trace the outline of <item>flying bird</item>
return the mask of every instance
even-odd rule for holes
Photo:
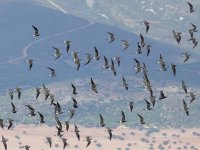
[[[143,35],[140,33],[140,45],[143,47],[145,47],[146,44],[145,44]]]
[[[66,127],[66,131],[70,130],[69,129],[69,121],[66,121],[64,122]]]
[[[21,148],[25,148],[25,150],[30,150],[30,147],[32,146],[26,145],[19,147]]]
[[[143,20],[143,22],[146,27],[146,33],[147,33],[150,27],[150,25],[149,27],[150,22],[145,20],[144,22]]]
[[[142,67],[140,61],[135,58],[134,59],[134,60],[136,64],[136,65],[134,69],[136,70],[136,74],[141,71]]]
[[[42,114],[39,112],[38,112],[40,119],[39,123],[42,123],[40,124],[45,123],[43,114]]]
[[[4,146],[4,149],[7,150],[7,143],[5,143],[9,140],[3,137],[5,136],[2,136],[2,142]]]
[[[187,87],[184,81],[182,79],[182,85],[181,86],[183,89],[186,95],[187,93]]]
[[[99,125],[102,127],[106,126],[105,125],[103,116],[101,114],[99,115],[100,117],[100,121]]]
[[[116,60],[118,67],[120,67],[120,61],[121,63],[120,58],[119,56],[117,57],[112,58],[115,60]]]
[[[85,61],[86,59],[86,61],[85,65],[89,64],[91,62],[92,58],[91,54],[87,53],[86,56]]]
[[[33,24],[32,27],[34,29],[34,33],[33,36],[39,36],[40,35],[39,32],[38,28],[36,28]]]
[[[4,129],[4,125],[3,120],[4,119],[0,118],[0,126],[3,130]]]
[[[49,145],[50,149],[52,145],[52,138],[50,137],[46,137],[46,140]]]
[[[73,90],[72,93],[73,94],[75,95],[78,94],[75,86],[72,82],[71,85]]]
[[[66,138],[62,138],[63,145],[63,149],[65,149],[67,145],[68,145],[67,140]]]
[[[183,100],[183,108],[187,116],[189,116],[189,108],[188,108],[186,103],[184,99]]]
[[[150,50],[151,45],[147,44],[145,46],[147,50],[147,56],[149,56],[151,49]]]
[[[130,110],[132,113],[133,107],[134,102],[132,101],[128,103],[129,105]]]
[[[74,124],[74,131],[78,140],[80,141],[80,136],[79,132],[80,132],[76,124]]]
[[[176,76],[176,65],[171,63],[170,66],[172,70],[174,76]]]
[[[98,93],[97,89],[96,88],[97,86],[91,77],[91,84],[90,82],[91,87],[90,90],[96,92],[94,93]]]
[[[122,45],[120,45],[124,48],[122,49],[125,50],[129,47],[129,42],[126,40],[120,40],[122,41]]]
[[[91,140],[92,140],[90,136],[86,136],[86,139],[87,143],[86,148],[91,144]]]
[[[181,34],[183,33],[179,32],[175,32],[173,29],[172,33],[173,31],[173,36],[177,42],[179,44],[181,40]]]
[[[9,124],[7,129],[9,130],[13,125],[13,121],[15,120],[12,119],[8,119],[8,122]]]
[[[55,77],[56,76],[55,71],[55,69],[48,67],[47,67],[51,72],[52,73],[48,75],[51,77]]]
[[[125,76],[122,76],[123,84],[122,84],[127,91],[128,91],[128,85],[125,78],[123,77]]]
[[[127,122],[126,119],[126,117],[122,109],[121,114],[122,114],[121,118],[120,123],[124,123]]]
[[[188,61],[191,55],[187,53],[182,53],[184,56],[185,57],[184,62]]]
[[[13,93],[14,95],[14,91],[11,89],[9,89],[7,93],[10,97],[11,100],[13,100],[13,95],[14,97]]]
[[[189,92],[190,102],[191,103],[195,100],[195,96],[193,92]]]
[[[146,110],[151,110],[152,108],[151,107],[151,103],[145,99],[144,99],[146,103]]]
[[[62,55],[60,51],[61,50],[55,47],[52,47],[54,50],[55,51],[53,55],[55,58],[56,61],[59,57],[60,59],[61,54]]]
[[[112,42],[116,39],[114,34],[110,32],[107,32],[108,35],[109,33],[109,37],[107,39],[110,44]]]
[[[78,104],[76,99],[72,97],[73,103],[73,108],[78,108],[78,105],[76,104]]]
[[[160,91],[160,95],[159,100],[161,100],[167,98],[164,94],[164,93],[161,89]]]
[[[35,116],[36,115],[35,112],[34,108],[30,105],[25,105],[28,109],[30,113],[29,112],[29,116]]]
[[[195,11],[193,8],[193,5],[189,2],[186,3],[189,5],[189,11],[186,11],[190,13],[191,13]]]
[[[160,68],[161,66],[160,70],[166,71],[167,69],[165,65],[165,63],[161,54],[160,53],[159,61],[158,59],[158,64],[160,64]]]
[[[11,103],[12,109],[12,113],[17,113],[15,106],[12,101]]]
[[[144,119],[140,114],[137,114],[140,120],[140,124],[145,124]]]
[[[108,64],[108,61],[106,57],[104,55],[104,63],[103,67],[106,69],[107,69],[111,66]]]
[[[17,87],[14,89],[17,93],[18,100],[19,99],[21,98],[21,88],[20,87]]]
[[[67,53],[68,53],[70,49],[70,45],[71,41],[67,40],[65,41],[64,42],[67,47],[66,48]]]
[[[99,60],[100,58],[98,48],[97,50],[96,46],[94,46],[95,54],[94,59]]]
[[[35,61],[31,59],[27,59],[26,62],[28,63],[29,67],[29,71],[30,71],[33,65],[33,61]]]
[[[107,128],[107,133],[108,131],[110,142],[112,139],[112,132],[113,130],[109,128]]]
[[[139,42],[137,42],[137,49],[136,54],[142,54],[142,50],[141,46]]]
[[[111,62],[110,69],[113,73],[116,77],[116,71],[113,59],[111,57]]]

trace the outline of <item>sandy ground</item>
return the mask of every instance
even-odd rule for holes
[[[108,138],[108,134],[105,128],[87,128],[76,125],[79,127],[81,139],[78,141],[73,130],[75,125],[71,125],[68,133],[65,129],[62,136],[68,139],[68,145],[65,149],[76,150],[81,150],[85,149],[86,145],[85,136],[92,136],[92,141],[91,145],[86,149],[91,150],[116,150],[165,150],[170,150],[168,149],[175,150],[192,149],[197,150],[200,146],[200,129],[194,129],[176,130],[174,129],[162,130],[159,132],[148,134],[145,130],[141,131],[135,129],[131,129],[124,127],[119,127],[113,130],[113,139],[110,141]],[[60,138],[56,136],[56,127],[48,127],[44,125],[40,126],[28,125],[30,126],[21,125],[14,128],[10,130],[4,129],[0,129],[1,135],[8,139],[8,150],[18,150],[20,146],[27,145],[31,146],[30,150],[63,150],[63,144]],[[44,140],[46,136],[52,137],[52,147],[50,148],[48,144]],[[3,144],[0,142],[0,150],[4,150]]]

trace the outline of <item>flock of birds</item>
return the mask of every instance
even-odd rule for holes
[[[68,144],[66,138],[62,137],[63,127],[62,123],[59,119],[59,115],[63,113],[60,105],[58,101],[55,101],[54,97],[55,95],[51,93],[49,88],[48,88],[43,84],[43,88],[37,87],[35,89],[35,100],[43,93],[45,100],[50,99],[51,101],[50,105],[52,105],[55,116],[54,118],[56,122],[57,136],[61,138],[63,143],[63,149],[65,149]],[[142,83],[147,90],[150,94],[150,101],[143,99],[146,103],[146,110],[150,110],[154,108],[156,101],[156,97],[153,92],[152,85],[149,79],[146,64],[141,62],[134,57],[136,73],[143,73],[143,81]],[[99,52],[98,48],[94,46],[95,55],[93,56],[89,53],[86,54],[86,58],[84,59],[79,58],[79,53],[75,51],[71,53],[73,57],[73,61],[76,66],[77,72],[80,68],[82,60],[86,60],[85,61],[84,65],[88,65],[94,59],[98,61],[101,58]],[[103,69],[111,70],[114,76],[118,75],[117,74],[116,69],[116,63],[119,68],[120,66],[120,57],[111,58],[110,63],[109,62],[105,55],[103,58],[104,62]],[[144,48],[147,52],[145,55],[150,56],[151,46],[145,42],[144,36],[140,33],[140,41],[137,42],[137,47],[136,54],[142,54]],[[197,28],[195,24],[191,23],[191,28],[187,30],[191,38],[187,39],[193,43],[192,49],[198,45],[198,42],[194,35],[194,33],[198,32]],[[30,105],[25,105],[29,112],[29,116],[35,116],[38,114],[40,119],[39,121],[40,125],[45,123],[45,118],[41,112],[36,112],[34,108]],[[18,100],[21,98],[22,88],[18,87],[14,89],[9,89],[8,93],[12,101],[16,92]],[[110,140],[112,140],[112,129],[107,127],[104,121],[102,114],[99,114],[99,127],[106,127]],[[191,104],[195,99],[195,95],[192,91],[188,92],[186,83],[182,80],[181,86],[185,94],[189,94],[190,100]],[[79,107],[76,99],[72,97],[73,103],[72,109],[69,110],[70,114],[70,119],[72,119],[75,113],[75,110]],[[158,62],[161,71],[166,71],[167,69],[166,64],[161,53]],[[90,81],[90,89],[88,90],[98,93],[97,85],[91,76]],[[181,32],[177,32],[173,30],[172,33],[173,37],[178,44],[181,42]],[[54,51],[55,51],[53,55],[56,61],[63,55],[59,48],[53,47]],[[109,44],[110,43],[114,42],[116,39],[115,33],[107,32],[108,36],[107,40]],[[56,73],[56,69],[50,67],[46,67],[50,72],[49,76],[53,78],[57,75]],[[80,140],[80,132],[78,126],[74,123],[74,132],[78,140]],[[129,48],[129,42],[126,40],[121,40],[122,44],[121,45],[124,51]],[[71,49],[71,41],[68,40],[63,42],[66,46],[66,52],[69,53]],[[185,100],[183,98],[183,109],[188,117],[189,115],[189,109]],[[121,112],[121,118],[119,122],[123,124],[123,123],[127,122],[125,114],[123,110]],[[145,21],[142,22],[145,26],[146,35],[150,28],[150,21]],[[35,61],[27,58],[28,68],[31,72],[31,70]],[[124,76],[122,76],[122,85],[128,92],[128,84]],[[38,37],[41,35],[37,27],[33,25],[34,32],[33,36]],[[71,83],[72,90],[72,94],[74,95],[78,94],[75,84]],[[92,138],[89,136],[85,136],[86,143],[87,148],[91,143]],[[9,119],[7,129],[13,128],[14,119]],[[173,74],[173,76],[176,76],[176,64],[170,64]],[[165,95],[163,89],[160,92],[159,101],[168,97]],[[7,150],[7,141],[9,140],[2,136],[2,140],[5,150]],[[18,113],[14,103],[11,101],[12,112],[13,114]],[[142,125],[146,123],[142,115],[138,113],[139,120]],[[187,2],[189,6],[188,12],[192,13],[195,11],[191,3]],[[183,53],[184,57],[184,62],[188,61],[191,55],[187,53]],[[45,140],[49,143],[49,147],[53,146],[52,145],[52,137],[46,137]],[[0,118],[0,126],[3,130],[5,126],[4,120]],[[66,131],[70,130],[69,129],[70,121],[65,121]],[[134,103],[132,100],[129,104],[130,111],[132,112]],[[27,145],[19,147],[29,150],[31,146]]]

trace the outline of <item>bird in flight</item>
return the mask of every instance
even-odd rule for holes
[[[146,27],[146,33],[147,33],[150,27],[149,24],[151,23],[148,21],[144,20],[143,23]]]
[[[116,39],[114,34],[110,32],[107,32],[108,35],[109,33],[109,37],[107,39],[110,44],[112,42]]]
[[[38,28],[33,25],[32,26],[33,30],[34,28],[34,32],[33,36],[39,36],[40,35],[38,29]]]
[[[31,59],[27,59],[26,62],[28,63],[29,67],[29,71],[30,71],[33,65],[33,61],[35,61]]]
[[[191,13],[195,11],[192,4],[189,2],[186,3],[189,5],[189,11],[186,11],[190,13]]]

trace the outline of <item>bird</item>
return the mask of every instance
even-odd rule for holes
[[[186,95],[187,93],[187,87],[184,81],[182,79],[182,85],[181,86],[183,89]]]
[[[123,84],[122,84],[125,88],[128,92],[128,85],[125,78],[123,77],[125,76],[122,76]]]
[[[71,41],[69,40],[65,40],[64,42],[67,47],[66,48],[67,53],[68,53],[70,49],[70,45]]]
[[[73,94],[75,95],[78,94],[75,86],[72,82],[71,85],[73,90],[72,93]]]
[[[192,49],[194,49],[198,44],[198,40],[197,42],[196,38],[192,38],[191,40],[193,45]]]
[[[100,117],[100,121],[99,125],[102,127],[106,126],[105,125],[103,116],[101,114],[99,115]]]
[[[67,111],[70,113],[70,119],[72,119],[75,114],[75,109],[71,109]]]
[[[124,123],[127,122],[126,119],[126,117],[122,109],[121,114],[122,114],[121,118],[120,123]]]
[[[86,139],[87,143],[86,148],[91,144],[91,140],[92,140],[90,136],[86,136]]]
[[[108,42],[109,43],[113,42],[116,38],[114,34],[110,32],[107,32],[108,35],[109,33],[109,37],[107,38]]]
[[[176,76],[176,65],[171,63],[170,66],[172,70],[174,76]]]
[[[76,59],[79,59],[78,54],[78,53],[80,53],[75,51],[71,53],[73,56],[73,60],[75,63]]]
[[[192,26],[192,28],[188,29],[189,35],[190,33],[190,37],[191,37],[188,41],[194,38],[194,32],[195,32],[199,31],[197,30],[197,26],[195,24],[191,23],[190,23]]]
[[[8,122],[9,124],[7,129],[9,130],[13,125],[13,122],[14,120],[10,118],[9,117]]]
[[[20,87],[17,87],[14,89],[17,93],[18,100],[19,99],[21,98],[21,88]]]
[[[32,28],[34,29],[34,33],[33,36],[39,36],[40,35],[39,32],[38,28],[33,25],[32,24]]]
[[[79,71],[80,67],[80,60],[83,60],[78,58],[74,61],[77,67],[77,71]]]
[[[145,20],[144,19],[143,23],[146,27],[146,34],[148,32],[150,25],[149,27],[150,22]]]
[[[104,55],[104,63],[103,67],[106,69],[107,69],[111,66],[108,64],[108,61],[106,57]]]
[[[63,145],[63,149],[65,149],[67,145],[68,145],[67,140],[66,138],[62,138]]]
[[[13,100],[13,95],[14,97],[13,93],[14,95],[14,91],[11,89],[9,89],[7,93],[10,97],[11,100]]]
[[[188,108],[186,103],[184,99],[183,100],[183,108],[187,116],[189,116],[189,108]]]
[[[195,96],[193,92],[189,92],[189,96],[191,99],[190,98],[190,103],[191,103],[195,100]]]
[[[48,75],[51,77],[55,77],[56,76],[55,69],[48,67],[47,67],[51,72],[52,73]]]
[[[96,46],[94,46],[95,54],[94,59],[99,60],[100,58],[98,48],[97,50]]]
[[[159,100],[161,100],[167,98],[164,94],[164,93],[161,89],[160,91],[160,95]]]
[[[66,121],[64,122],[66,127],[66,131],[70,130],[69,129],[69,121]]]
[[[78,108],[78,105],[76,104],[78,104],[75,98],[72,97],[73,103],[72,109],[73,108]]]
[[[140,114],[137,114],[140,120],[140,124],[145,124],[144,119]]]
[[[91,87],[90,90],[96,92],[94,93],[98,93],[98,92],[96,88],[97,86],[93,80],[91,76],[91,81],[90,79],[91,83],[91,85],[90,83]]]
[[[86,56],[85,60],[86,60],[85,66],[86,65],[90,63],[92,59],[91,54],[87,53]]]
[[[140,33],[140,46],[145,47],[146,44],[145,44],[143,35]]]
[[[53,55],[55,58],[56,61],[59,57],[60,59],[60,56],[63,54],[60,53],[60,49],[56,48],[57,47],[52,47],[54,50],[55,51]]]
[[[181,34],[183,33],[179,32],[175,32],[173,29],[172,33],[173,31],[173,36],[177,42],[179,44],[181,40]]]
[[[30,147],[32,146],[26,145],[19,147],[21,148],[25,148],[25,150],[30,150]]]
[[[132,101],[130,102],[128,102],[131,113],[133,109],[133,106],[134,102]]]
[[[134,59],[134,60],[136,64],[137,65],[133,68],[136,70],[136,74],[141,71],[142,67],[140,63],[140,61],[135,58]]]
[[[112,132],[113,130],[109,128],[107,128],[107,133],[108,131],[110,142],[112,139]]]
[[[110,69],[113,73],[115,77],[116,75],[116,71],[113,59],[111,57],[111,62]]]
[[[74,124],[74,131],[78,140],[80,141],[80,136],[79,132],[80,132],[76,124]]]
[[[29,71],[30,71],[33,65],[33,61],[35,61],[31,59],[27,59],[26,62],[28,63],[29,67]]]
[[[122,41],[122,45],[120,45],[124,48],[122,49],[125,50],[129,47],[129,42],[126,40],[120,40]]]
[[[30,113],[29,112],[29,116],[35,116],[36,115],[35,112],[34,108],[30,105],[25,105],[28,109]]]
[[[186,11],[190,13],[191,13],[195,11],[193,8],[193,5],[189,2],[186,3],[189,5],[189,11]]]
[[[7,143],[5,143],[9,140],[7,139],[3,136],[2,137],[2,142],[4,146],[4,149],[7,150]]]
[[[4,119],[0,118],[0,126],[3,130],[4,129],[4,125],[3,120]]]
[[[144,99],[146,103],[146,110],[151,110],[152,109],[151,106],[150,102],[145,99]]]
[[[50,149],[52,145],[52,138],[50,137],[46,137],[46,140],[49,145]]]
[[[40,119],[39,123],[42,123],[40,124],[45,123],[43,114],[42,114],[39,112],[38,112]]]
[[[112,59],[116,60],[118,67],[120,67],[120,65],[121,61],[119,56],[115,57]]]
[[[37,87],[35,88],[36,96],[35,98],[38,99],[39,96],[41,92],[40,93],[41,88],[39,87]]]
[[[142,50],[141,46],[139,42],[137,42],[137,49],[136,54],[142,54]]]
[[[11,103],[12,109],[12,113],[17,113],[15,106],[12,101]]]
[[[153,94],[150,94],[150,103],[151,101],[153,108],[155,106],[156,98]]]
[[[147,50],[147,56],[149,56],[151,49],[150,50],[151,45],[147,44],[145,46]]]
[[[61,109],[61,107],[58,101],[57,100],[55,113],[58,114],[62,114],[63,113]]]
[[[191,55],[186,52],[187,53],[182,53],[184,57],[185,57],[184,62],[188,61]]]
[[[165,65],[165,63],[161,54],[160,53],[159,61],[158,59],[158,64],[160,64],[160,68],[161,66],[160,70],[166,71],[167,69]]]
[[[58,137],[62,137],[61,130],[62,132],[61,128],[58,127],[60,126],[56,126],[57,131],[57,135]]]

